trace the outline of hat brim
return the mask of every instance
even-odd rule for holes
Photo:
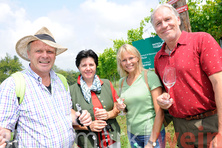
[[[27,47],[28,43],[33,42],[31,41],[39,40],[43,42],[48,45],[57,49],[56,54],[56,56],[62,53],[68,49],[64,47],[63,47],[60,45],[56,43],[49,40],[42,40],[36,37],[37,36],[30,35],[28,36],[26,36],[20,39],[16,44],[16,51],[18,55],[22,58],[27,61],[31,61],[30,60],[28,57],[27,51],[28,49]]]

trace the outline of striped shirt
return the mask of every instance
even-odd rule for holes
[[[72,104],[70,94],[66,90],[60,78],[56,75],[54,71],[50,70],[51,84],[51,94],[48,90],[42,83],[42,79],[35,73],[30,69],[30,67],[26,70],[22,71],[25,77],[26,89],[24,98],[23,102],[19,106],[15,91],[15,80],[11,77],[7,78],[0,86],[0,126],[14,131],[15,125],[18,120],[18,125],[17,129],[18,133],[16,138],[19,142],[19,147],[26,147],[30,148],[43,147],[63,148],[64,147],[68,148],[73,146],[74,140],[74,131],[72,127],[71,112],[71,108]]]

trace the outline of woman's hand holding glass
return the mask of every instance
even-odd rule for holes
[[[122,111],[126,108],[126,105],[122,102],[124,102],[124,98],[118,98],[117,100],[118,104],[117,102],[117,108],[120,112],[121,111],[119,115],[124,115],[126,114]]]

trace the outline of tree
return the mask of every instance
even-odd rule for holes
[[[72,70],[65,71],[59,68],[55,65],[54,64],[53,69],[56,73],[59,73],[66,77],[68,84],[71,85],[77,82],[78,75],[81,73],[77,72],[76,72]]]
[[[120,47],[124,44],[129,43],[127,44],[132,44],[132,41],[131,43],[127,40],[119,39],[115,39],[117,40],[113,40],[113,48],[115,49],[116,53]]]
[[[180,18],[181,22],[180,29],[188,32],[191,32],[191,28],[189,19],[189,15],[188,11],[185,11],[180,13]],[[181,0],[177,1],[177,2],[173,4],[173,7],[176,9],[186,5],[186,0]]]
[[[16,56],[13,57],[13,58],[9,56],[9,54],[7,53],[5,58],[3,58],[5,59],[1,58],[0,63],[0,82],[2,82],[13,73],[18,72],[16,71],[21,71],[23,68],[22,63],[20,62],[18,57]]]
[[[80,72],[76,72],[72,70],[71,71],[67,71],[67,77],[66,77],[69,85],[74,85],[72,84],[77,83],[78,76],[80,75]]]
[[[213,36],[218,42],[221,37],[222,37],[222,7],[222,0],[206,0],[206,4],[202,4],[203,0],[188,0],[188,6],[189,10],[183,15],[188,15],[189,11],[189,17],[191,27],[190,31],[196,32],[201,31],[207,32]],[[117,39],[113,40],[113,46],[115,53],[112,51],[113,55],[112,56],[116,55],[116,54],[118,50],[122,45],[127,43],[132,45],[132,42],[143,39],[142,37],[143,35],[144,28],[146,24],[151,23],[150,20],[150,16],[148,16],[141,20],[140,25],[138,28],[128,30],[127,35],[127,40],[121,39]],[[109,65],[109,62],[103,62],[104,59],[108,60],[110,58],[107,58],[108,54],[104,54],[107,56],[105,56],[102,54],[100,55],[104,57],[99,57],[100,59],[99,64],[102,69],[102,71],[98,71],[100,75],[105,78],[109,78],[109,75],[106,75],[106,70],[108,73],[109,69],[105,69],[110,66],[104,64],[108,63]],[[175,7],[180,7],[178,6],[184,5],[184,0],[183,3],[177,3]],[[156,33],[152,32],[150,36],[156,35]],[[166,1],[162,0],[161,0],[160,4]],[[189,25],[187,25],[188,29],[187,31],[189,31]],[[182,23],[186,22],[185,18]],[[116,71],[112,71],[117,74],[117,69]],[[151,12],[154,10],[152,9],[149,11]],[[116,62],[116,60],[114,61],[110,61],[112,62]],[[103,52],[107,52],[106,50]]]
[[[189,11],[190,21],[191,27],[193,32],[199,32],[201,31],[206,32],[212,35],[218,42],[219,44],[219,40],[222,36],[222,13],[222,0],[206,0],[206,4],[202,4],[203,2],[203,0],[188,0]]]
[[[108,49],[105,49],[103,53],[99,55],[99,58],[98,59],[99,63],[97,69],[97,74],[102,78],[108,78],[110,80],[115,82],[118,77],[119,79],[119,76],[117,72],[117,68],[116,55],[116,51],[111,48],[106,48]]]

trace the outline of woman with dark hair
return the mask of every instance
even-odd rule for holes
[[[118,96],[113,86],[109,80],[105,79],[100,79],[96,74],[96,69],[98,65],[98,56],[93,50],[89,49],[90,50],[83,50],[79,52],[76,58],[76,65],[80,72],[80,74],[78,78],[77,83],[71,86],[70,89],[73,105],[73,109],[77,111],[76,103],[80,105],[82,109],[87,110],[91,115],[93,122],[89,127],[82,126],[80,125],[74,126],[77,134],[76,141],[77,145],[82,148],[87,147],[89,148],[94,147],[100,147],[119,148],[121,147],[120,140],[120,128],[116,120],[116,116],[118,115],[119,111],[116,107],[117,101]]]

